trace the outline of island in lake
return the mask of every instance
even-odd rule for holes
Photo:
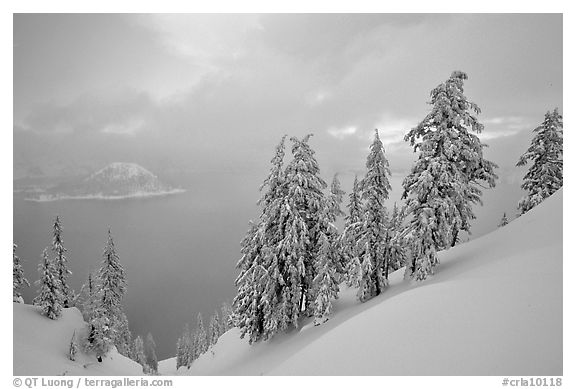
[[[112,200],[170,195],[184,192],[184,189],[174,188],[160,181],[158,177],[150,171],[135,163],[116,162],[110,164],[103,168],[80,180],[64,183],[45,190],[30,194],[26,199],[32,201],[51,201],[73,199],[89,199]]]

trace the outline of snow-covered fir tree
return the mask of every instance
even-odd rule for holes
[[[148,365],[147,364],[147,359],[145,353],[144,346],[144,342],[141,336],[139,335],[135,338],[134,343],[134,345],[135,361],[141,365],[143,369],[143,374],[148,374],[150,369]]]
[[[119,260],[110,230],[108,232],[108,240],[103,253],[102,265],[98,273],[99,299],[93,316],[89,324],[89,329],[90,333],[89,337],[90,343],[94,345],[93,349],[99,357],[104,356],[116,341],[119,334],[119,327],[124,313],[121,303],[126,291],[126,279],[125,272]]]
[[[126,314],[123,312],[121,312],[120,317],[118,321],[117,328],[117,333],[115,341],[115,345],[118,352],[122,355],[132,359],[134,358],[133,352],[133,347],[132,334],[130,330],[128,320]]]
[[[63,307],[67,308],[71,306],[71,303],[74,298],[74,294],[68,284],[68,276],[72,274],[67,265],[68,260],[66,256],[67,249],[63,245],[62,234],[63,236],[62,225],[59,216],[56,216],[53,226],[52,254],[55,256],[54,261],[54,265],[57,271],[59,281],[63,300]]]
[[[176,348],[176,369],[177,371],[180,367],[184,366],[183,361],[183,341],[182,337],[179,337],[177,341]]]
[[[220,333],[223,334],[233,327],[233,312],[232,308],[228,302],[224,302],[221,306],[220,310],[221,312],[220,316],[221,320],[220,319],[221,328]]]
[[[384,153],[384,148],[376,129],[374,139],[371,145],[366,164],[367,171],[365,176],[359,183],[361,190],[362,198],[365,202],[364,209],[364,218],[358,239],[358,245],[365,248],[362,258],[363,261],[371,260],[370,266],[362,264],[363,272],[359,297],[362,302],[382,293],[388,283],[388,275],[389,259],[387,255],[387,246],[389,242],[388,231],[388,220],[385,202],[388,198],[391,187],[389,181],[390,172],[389,165]],[[369,268],[370,272],[366,273]]]
[[[279,328],[284,328],[287,324],[297,327],[299,318],[303,314],[312,314],[315,290],[313,282],[318,270],[317,260],[320,247],[319,239],[322,231],[329,221],[321,219],[326,217],[327,200],[323,192],[327,185],[320,175],[320,167],[308,142],[312,134],[308,134],[301,140],[291,137],[293,158],[286,168],[286,195],[284,199],[281,222],[283,226],[282,233],[282,238],[279,244],[278,261],[281,265],[283,281],[281,296],[280,313],[278,317],[282,318]],[[286,324],[282,322],[288,320]]]
[[[389,220],[386,249],[385,255],[388,259],[388,271],[392,272],[397,270],[406,265],[407,253],[406,248],[408,244],[405,238],[403,222],[404,222],[404,213],[403,208],[399,207],[395,202],[393,209],[392,214]]]
[[[355,176],[353,189],[349,196],[348,213],[345,217],[345,223],[344,230],[340,237],[339,247],[344,264],[346,282],[349,287],[359,287],[361,276],[361,267],[360,254],[362,250],[359,251],[358,244],[362,231],[364,216],[363,206],[358,178],[359,177]]]
[[[93,276],[93,272],[91,270],[88,274],[88,278],[83,288],[82,287],[84,295],[82,301],[82,311],[85,322],[90,322],[93,317],[98,306],[99,300],[99,289],[97,286],[97,279]]]
[[[277,270],[273,273],[267,272],[265,268],[278,263],[270,256],[277,250],[271,249],[281,237],[280,225],[279,221],[282,209],[282,202],[285,195],[285,177],[283,169],[283,162],[285,151],[285,135],[276,147],[275,154],[271,161],[272,167],[260,190],[264,193],[258,203],[263,208],[258,223],[250,222],[250,227],[248,232],[241,243],[241,258],[236,265],[240,272],[236,280],[238,291],[233,301],[233,310],[232,319],[234,326],[239,327],[241,339],[248,335],[250,343],[273,335],[277,328],[274,318],[269,314],[270,310],[269,295],[274,299],[276,294],[276,283],[270,281],[270,274],[273,274],[277,282],[283,283]],[[267,326],[263,321],[266,316],[268,320]]]
[[[333,244],[325,231],[321,231],[319,240],[320,248],[318,252],[318,257],[317,264],[318,268],[316,277],[313,281],[316,289],[314,305],[314,324],[319,325],[327,321],[332,311],[332,301],[338,298],[339,288],[336,275],[336,266],[332,255],[333,249]]]
[[[502,227],[508,224],[509,222],[507,218],[507,216],[505,212],[504,213],[498,225],[498,227]]]
[[[146,362],[149,368],[150,374],[158,374],[158,361],[156,353],[156,344],[151,333],[148,333],[145,344],[145,348]]]
[[[345,191],[341,189],[341,184],[338,178],[338,174],[335,174],[331,183],[330,190],[329,205],[331,208],[331,212],[336,218],[345,216],[345,214],[342,210],[341,207],[344,197],[346,193]]]
[[[236,266],[240,269],[240,273],[235,282],[237,286],[238,290],[233,302],[234,306],[234,311],[233,315],[234,325],[240,329],[240,337],[243,338],[248,335],[250,344],[260,339],[263,333],[264,329],[263,325],[265,304],[261,303],[265,285],[260,280],[267,275],[262,265],[263,228],[257,224],[250,222],[250,227],[248,232],[241,242],[241,252],[242,256]]]
[[[74,330],[70,343],[69,348],[68,358],[72,361],[76,361],[76,356],[78,352],[78,344],[76,336],[76,331]]]
[[[324,227],[325,231],[324,232],[328,238],[329,242],[329,254],[334,266],[336,266],[336,271],[335,275],[338,280],[344,279],[346,275],[346,265],[347,259],[343,252],[343,247],[340,246],[343,242],[340,234],[335,226],[337,219],[346,215],[342,210],[341,207],[345,193],[345,191],[341,189],[341,184],[336,173],[330,185],[330,192],[327,199],[327,212],[324,216],[331,225],[327,225]]]
[[[238,293],[234,301],[234,324],[240,329],[241,337],[248,335],[251,343],[261,339],[265,340],[290,326],[297,327],[301,315],[313,315],[316,289],[313,284],[318,268],[317,260],[320,247],[319,242],[320,231],[325,231],[327,222],[321,219],[328,207],[328,202],[323,191],[327,186],[319,175],[320,170],[312,149],[308,143],[311,134],[301,139],[291,138],[293,159],[283,171],[284,139],[276,149],[276,154],[272,161],[272,169],[262,189],[267,189],[259,203],[263,207],[259,222],[252,224],[248,233],[242,242],[242,257],[237,266],[241,271],[237,279]]]
[[[33,301],[33,304],[40,307],[43,314],[49,318],[55,320],[61,316],[63,298],[61,291],[60,283],[58,277],[58,272],[55,266],[50,259],[48,253],[47,247],[43,252],[42,257],[42,261],[39,265],[38,269],[40,274],[40,279],[36,283],[40,288],[37,295]]]
[[[196,332],[197,336],[197,341],[198,355],[204,354],[208,349],[209,344],[208,343],[208,335],[205,328],[203,318],[201,313],[198,313],[197,320],[197,328]]]
[[[211,346],[216,344],[221,334],[220,332],[221,328],[220,319],[218,313],[219,312],[215,312],[213,316],[211,316],[211,317],[209,325],[209,345]]]
[[[24,303],[23,298],[21,294],[21,288],[25,285],[29,287],[30,286],[29,282],[25,277],[23,268],[20,259],[16,254],[17,245],[13,243],[13,302]]]
[[[183,330],[182,336],[178,339],[177,346],[177,350],[176,359],[177,369],[183,366],[190,367],[193,359],[192,350],[192,340],[191,335],[188,324],[186,323]]]
[[[540,203],[563,186],[563,118],[556,107],[553,112],[546,112],[544,122],[534,129],[535,135],[527,151],[521,156],[517,166],[523,166],[531,161],[531,165],[527,173],[524,177],[522,187],[528,194],[522,198],[518,204],[519,214],[522,215]]]
[[[466,73],[455,71],[448,80],[431,91],[431,99],[432,111],[404,137],[420,154],[410,173],[403,182],[403,198],[407,199],[407,209],[411,216],[410,228],[414,237],[413,258],[407,269],[411,276],[418,280],[422,280],[432,273],[434,267],[438,262],[436,251],[456,245],[460,230],[470,232],[470,223],[475,217],[472,208],[472,204],[481,204],[481,188],[484,183],[493,188],[497,177],[494,172],[495,164],[483,158],[483,150],[485,146],[473,132],[482,133],[483,126],[476,117],[481,111],[476,104],[469,102],[463,92],[463,83],[467,78]]]

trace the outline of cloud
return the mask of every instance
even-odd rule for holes
[[[338,139],[344,139],[355,134],[357,131],[357,127],[353,126],[347,126],[349,127],[337,128],[331,128],[327,130],[328,134]]]
[[[134,134],[144,128],[147,119],[157,111],[157,107],[147,93],[127,90],[113,92],[108,90],[95,93],[84,94],[68,103],[45,103],[37,106],[32,111],[23,121],[23,128],[37,132],[66,134],[75,133]]]
[[[507,136],[511,136],[529,128],[530,126],[530,118],[521,116],[499,116],[486,119],[480,121],[485,127],[483,132],[477,135],[479,138],[484,141]]]

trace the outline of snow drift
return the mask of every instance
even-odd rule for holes
[[[85,323],[80,312],[77,308],[71,308],[63,309],[61,317],[57,320],[52,320],[42,315],[38,307],[13,302],[13,374],[18,376],[35,375],[48,375],[52,376],[61,375],[142,375],[142,367],[135,362],[117,353],[115,347],[100,364],[93,355],[87,355],[80,350],[76,356],[76,361],[71,361],[68,357],[70,343],[74,330],[77,337],[85,331]]]
[[[159,362],[161,374],[196,375],[465,375],[552,376],[562,375],[562,208],[563,190],[559,191],[543,203],[518,219],[490,234],[440,253],[440,263],[434,276],[421,283],[403,281],[403,269],[392,274],[389,288],[381,295],[362,305],[355,300],[355,290],[344,288],[335,304],[335,312],[328,322],[318,327],[313,326],[309,318],[299,330],[278,335],[270,341],[251,345],[239,338],[239,331],[234,328],[222,336],[216,345],[187,368],[175,369],[175,358]]]

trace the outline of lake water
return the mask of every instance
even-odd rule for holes
[[[234,280],[237,274],[235,264],[239,258],[240,242],[247,228],[248,219],[257,217],[258,177],[226,176],[226,181],[236,181],[229,187],[234,187],[233,193],[226,190],[225,182],[201,185],[182,194],[156,198],[108,201],[90,200],[68,200],[42,203],[26,201],[14,194],[14,242],[18,244],[17,254],[23,259],[26,276],[31,283],[39,278],[37,268],[43,248],[51,244],[53,218],[59,214],[63,222],[64,244],[68,251],[69,265],[73,274],[70,279],[71,286],[78,292],[89,271],[99,269],[107,236],[107,228],[111,229],[120,260],[127,273],[128,289],[124,302],[132,333],[145,336],[149,330],[156,339],[159,359],[175,355],[176,341],[186,321],[195,326],[197,313],[202,311],[206,325],[209,317],[226,300],[230,302],[235,294]],[[24,290],[25,301],[30,304],[38,289],[34,285]]]

